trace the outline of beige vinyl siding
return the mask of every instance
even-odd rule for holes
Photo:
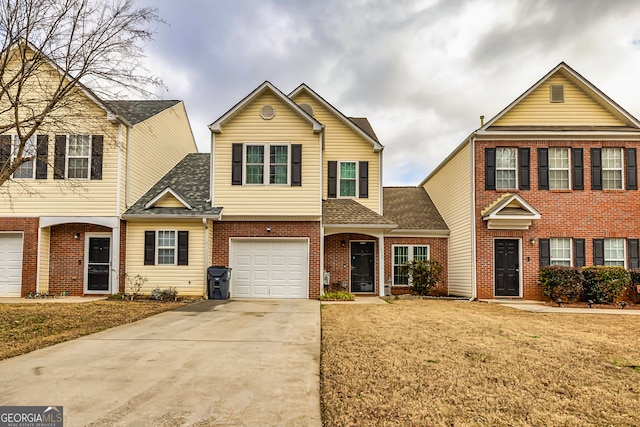
[[[150,188],[188,153],[197,152],[197,148],[183,103],[181,102],[133,126],[130,130],[128,193],[125,209],[132,205]]]
[[[279,98],[270,92],[265,92],[241,109],[235,116],[222,125],[222,132],[215,135],[215,174],[214,199],[215,206],[224,206],[224,216],[321,216],[319,179],[320,151],[320,136],[312,132],[312,124],[296,112]],[[276,185],[231,185],[232,147],[233,143],[273,143],[302,144],[302,186]],[[272,105],[276,111],[275,116],[269,120],[261,119],[260,110],[264,105]]]
[[[552,76],[514,106],[503,116],[498,119],[493,125],[498,126],[547,126],[570,125],[601,126],[625,126],[624,122],[617,117],[562,73],[558,72]],[[550,85],[564,85],[564,102],[551,102]]]
[[[155,207],[185,208],[184,204],[174,197],[175,196],[168,195],[159,200],[155,205]]]
[[[127,240],[126,271],[128,276],[140,275],[148,279],[142,292],[147,294],[157,287],[162,288],[175,287],[178,291],[178,295],[185,296],[201,296],[206,294],[206,285],[205,278],[206,270],[210,263],[210,255],[205,262],[205,239],[210,237],[209,229],[205,229],[200,219],[190,221],[177,219],[162,221],[146,221],[130,220],[127,224]],[[144,265],[144,241],[145,231],[157,231],[160,230],[189,231],[189,265]]]
[[[327,161],[369,161],[369,197],[365,199],[357,198],[357,201],[375,212],[380,214],[380,159],[381,153],[374,152],[372,144],[357,133],[332,112],[319,103],[307,93],[302,92],[293,99],[296,103],[301,104],[305,103],[311,105],[314,111],[314,117],[325,126],[325,134],[323,167],[323,182],[322,197],[327,199]]]
[[[471,186],[472,180],[470,154],[471,156],[470,143],[467,144],[424,184],[425,188],[450,230],[448,252],[448,291],[450,295],[473,296],[473,280],[472,225]]]
[[[38,287],[38,292],[48,292],[49,288],[50,248],[50,227],[41,228],[40,241],[39,262]]]

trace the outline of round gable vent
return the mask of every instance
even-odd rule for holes
[[[261,108],[260,113],[261,117],[266,120],[272,119],[275,115],[275,108],[270,105],[266,105]]]
[[[308,114],[311,116],[315,115],[314,114],[314,111],[312,106],[306,103],[304,103],[299,105],[301,109],[302,109]]]

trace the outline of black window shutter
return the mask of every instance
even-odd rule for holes
[[[155,265],[155,235],[156,237],[155,231],[145,231],[144,256],[144,265]]]
[[[177,265],[188,265],[188,258],[189,236],[189,231],[178,231],[178,254]]]
[[[626,188],[629,190],[637,190],[638,188],[637,163],[636,150],[635,148],[626,148]]]
[[[628,249],[629,265],[629,269],[633,269],[640,268],[640,240],[636,239],[628,239]]]
[[[593,264],[596,265],[604,265],[604,239],[593,239],[593,257],[594,261]]]
[[[54,179],[65,179],[66,154],[66,145],[67,139],[66,135],[56,135],[55,138],[54,161]]]
[[[582,267],[586,265],[585,239],[574,239],[574,267]]]
[[[359,198],[368,198],[368,162],[359,161]]]
[[[1,172],[9,168],[11,159],[11,153],[12,149],[11,144],[11,135],[0,135],[0,172]]]
[[[519,148],[519,186],[520,190],[530,190],[530,148]]]
[[[485,190],[496,190],[496,148],[485,148]]]
[[[36,179],[46,179],[47,177],[48,148],[48,135],[37,135],[37,146],[36,169]]]
[[[602,154],[600,148],[591,148],[591,190],[602,190]]]
[[[573,190],[584,190],[584,169],[583,148],[573,148],[572,151],[572,186]]]
[[[291,147],[291,186],[302,186],[301,180],[302,162],[301,156],[302,150],[302,144],[292,144]]]
[[[549,190],[549,183],[548,160],[548,148],[538,148],[538,190]]]
[[[242,185],[242,163],[243,145],[239,143],[234,143],[236,144],[232,144],[232,185]]]
[[[337,198],[337,161],[328,161],[328,198]]]
[[[102,180],[103,149],[103,135],[92,135],[92,145],[91,168],[91,180]]]
[[[550,239],[539,239],[540,268],[541,267],[550,265]]]

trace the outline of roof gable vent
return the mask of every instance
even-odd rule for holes
[[[565,101],[564,96],[564,85],[560,84],[552,84],[550,87],[551,98],[551,102],[554,103],[562,103]]]
[[[308,114],[311,116],[315,115],[314,114],[314,111],[312,106],[311,105],[306,103],[303,103],[299,105],[301,109],[302,109]]]
[[[265,105],[261,108],[260,113],[260,115],[263,119],[268,120],[272,119],[275,115],[275,109],[273,106],[269,105]]]

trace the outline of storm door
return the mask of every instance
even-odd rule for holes
[[[374,292],[375,288],[375,242],[369,241],[364,242],[352,241],[350,246],[351,252],[351,292],[357,293],[368,292]]]
[[[111,238],[107,236],[88,236],[87,243],[87,253],[86,292],[91,293],[95,292],[100,293],[109,291],[111,258],[110,255],[111,251],[110,248]]]
[[[495,296],[520,296],[519,253],[519,240],[515,239],[497,239],[494,241],[495,279]]]

